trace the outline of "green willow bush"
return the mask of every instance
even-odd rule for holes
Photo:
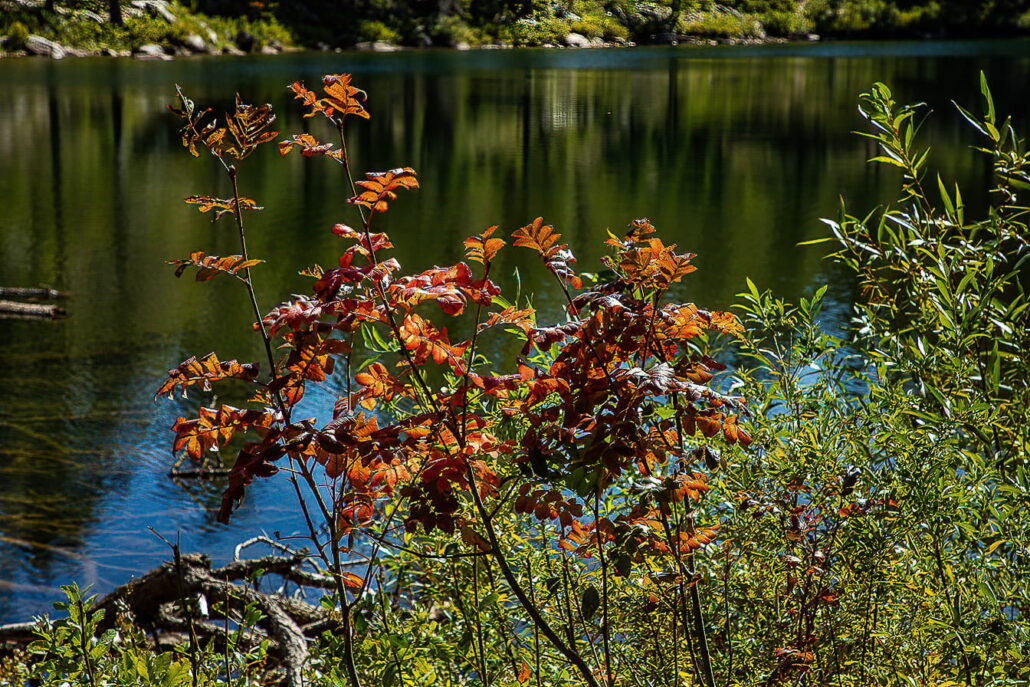
[[[220,515],[226,520],[253,480],[279,475],[293,483],[314,555],[337,584],[323,603],[339,621],[312,644],[305,663],[286,685],[1018,685],[1030,679],[1027,427],[1026,211],[1018,197],[1030,184],[1027,154],[1009,123],[998,119],[985,83],[983,116],[960,110],[980,135],[995,172],[991,203],[980,220],[970,218],[958,191],[940,182],[926,191],[926,152],[915,147],[918,107],[899,106],[881,83],[861,97],[861,110],[882,153],[873,161],[900,169],[900,197],[891,208],[829,222],[832,256],[857,287],[852,324],[834,334],[822,323],[826,288],[791,305],[749,283],[736,317],[666,300],[670,287],[691,272],[690,257],[661,242],[644,219],[607,241],[612,253],[597,275],[579,274],[555,231],[539,219],[513,232],[514,244],[536,252],[564,300],[562,321],[543,326],[529,304],[506,299],[489,277],[503,242],[494,227],[466,240],[466,262],[403,276],[380,225],[399,191],[419,185],[414,171],[403,167],[352,182],[345,135],[348,118],[368,118],[363,95],[345,75],[325,77],[321,96],[296,83],[290,86],[310,116],[322,116],[336,132],[338,147],[301,133],[278,146],[338,163],[359,227],[334,226],[344,245],[337,266],[308,268],[313,291],[263,311],[255,295],[243,215],[258,205],[240,194],[240,162],[275,135],[270,108],[239,103],[222,126],[181,94],[184,142],[191,152],[211,151],[231,182],[233,198],[190,197],[204,211],[231,216],[240,237],[241,255],[218,257],[198,252],[175,262],[178,275],[196,268],[198,281],[229,275],[247,289],[268,365],[194,357],[171,371],[159,394],[219,387],[221,399],[238,395],[242,403],[202,409],[176,422],[176,450],[199,462],[232,446],[236,456]],[[138,643],[82,639],[89,605],[73,594],[76,616],[39,626],[45,661],[27,662],[20,675],[49,679],[88,665],[102,671],[95,684],[138,684],[121,671]],[[185,669],[192,684],[248,684],[254,662],[223,660],[211,647],[182,647],[170,658],[154,659],[173,685]],[[299,405],[307,387],[335,379],[344,392],[320,424]],[[452,341],[442,319],[471,336]],[[356,573],[342,565],[346,556],[365,560]]]
[[[959,190],[936,179],[933,196],[926,188],[928,151],[915,146],[919,106],[898,106],[887,87],[879,83],[861,97],[861,110],[882,153],[872,161],[901,169],[901,194],[895,206],[858,218],[847,213],[828,223],[836,259],[856,282],[859,293],[846,337],[830,336],[817,323],[823,292],[792,307],[751,286],[742,306],[750,337],[740,351],[750,360],[740,391],[754,400],[756,453],[730,477],[745,498],[732,530],[741,546],[725,583],[739,602],[726,607],[733,618],[751,618],[737,641],[762,650],[741,653],[754,662],[740,674],[741,681],[762,673],[766,654],[793,637],[793,648],[814,653],[810,679],[817,685],[850,679],[856,684],[1023,684],[1030,675],[1028,605],[1027,439],[1028,315],[1026,289],[1027,229],[1018,194],[1030,188],[1026,150],[1008,122],[998,120],[985,79],[983,116],[960,112],[985,139],[979,150],[993,161],[992,201],[982,219],[969,218]],[[769,560],[780,561],[785,587],[767,577]],[[812,602],[827,589],[833,602],[821,608]]]

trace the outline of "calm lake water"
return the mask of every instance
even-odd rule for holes
[[[857,136],[856,95],[878,79],[889,83],[902,101],[925,101],[936,114],[923,131],[946,178],[981,186],[990,167],[967,147],[975,141],[949,101],[977,107],[979,69],[988,73],[1001,111],[1013,113],[1020,127],[1030,114],[1024,95],[1030,78],[1030,42],[951,42],[579,51],[420,52],[385,55],[319,54],[146,63],[124,60],[0,61],[0,285],[44,284],[75,293],[63,322],[0,321],[0,623],[48,610],[58,585],[73,580],[102,592],[165,559],[170,552],[147,528],[223,560],[236,543],[262,530],[290,534],[302,527],[282,479],[256,485],[229,527],[214,522],[220,485],[176,484],[168,479],[171,422],[197,403],[150,400],[167,370],[192,353],[259,359],[243,291],[230,283],[179,281],[163,262],[199,248],[219,255],[236,252],[234,232],[181,204],[185,195],[228,191],[212,159],[192,159],[179,145],[175,121],[164,111],[178,82],[198,102],[222,108],[238,90],[244,99],[274,104],[280,131],[328,135],[318,122],[302,119],[284,86],[297,78],[314,84],[323,72],[350,72],[368,92],[372,120],[351,125],[352,152],[359,171],[410,165],[419,172],[423,189],[399,198],[385,219],[403,265],[414,270],[459,258],[461,238],[496,223],[510,231],[541,214],[572,242],[584,269],[596,268],[606,227],[618,231],[632,218],[648,216],[668,240],[699,254],[685,296],[707,306],[727,307],[748,278],[793,298],[829,281],[837,303],[846,306],[849,291],[815,249],[795,245],[822,233],[819,216],[835,216],[842,196],[857,211],[891,200],[895,174],[863,165],[874,150]],[[335,261],[340,244],[327,230],[336,221],[353,221],[336,171],[323,161],[280,157],[271,145],[241,167],[241,189],[268,209],[251,216],[251,255],[269,260],[257,273],[264,307],[308,286],[296,269]],[[523,292],[538,290],[545,309],[551,297],[530,255],[511,254],[501,272],[520,267]],[[971,188],[963,193],[972,207],[984,200]],[[332,383],[312,403],[331,401]]]

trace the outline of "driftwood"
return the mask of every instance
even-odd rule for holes
[[[57,318],[67,314],[63,308],[53,304],[31,303],[9,300],[5,299],[9,298],[53,300],[65,298],[69,295],[53,289],[45,288],[0,287],[0,317],[47,318]]]
[[[25,303],[14,301],[4,300],[0,300],[0,315],[19,317],[46,318],[56,318],[66,315],[66,311],[62,308],[56,305],[51,304]]]
[[[173,469],[169,471],[168,476],[174,479],[209,479],[215,477],[221,477],[228,476],[231,472],[231,468],[217,467],[203,467],[194,469]]]
[[[263,617],[256,627],[241,630],[242,641],[253,646],[268,639],[268,666],[271,678],[284,687],[300,687],[303,683],[301,672],[308,655],[308,642],[327,631],[336,631],[341,627],[337,614],[315,604],[277,592],[261,592],[248,582],[255,574],[276,575],[300,588],[333,589],[333,579],[314,568],[307,553],[294,551],[265,537],[259,537],[237,546],[236,558],[220,568],[212,568],[210,558],[196,553],[180,555],[118,588],[97,601],[94,608],[106,610],[99,631],[114,627],[121,618],[144,630],[158,649],[170,647],[193,636],[202,644],[212,639],[216,647],[224,647],[228,639],[225,617],[238,618],[243,607],[252,604],[259,608]],[[22,645],[33,640],[33,622],[0,626],[0,643]],[[239,552],[245,547],[258,542],[270,544],[286,553],[247,559],[239,558]]]
[[[67,298],[69,294],[54,289],[44,288],[20,287],[8,287],[0,286],[0,298],[22,298],[52,300]]]

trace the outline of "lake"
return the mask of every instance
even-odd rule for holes
[[[461,238],[495,224],[509,232],[539,216],[556,225],[579,255],[581,269],[596,269],[608,227],[619,232],[631,219],[648,216],[666,239],[699,254],[682,296],[709,307],[728,307],[747,278],[792,299],[828,282],[839,311],[845,312],[851,292],[817,248],[800,248],[795,244],[823,233],[818,217],[837,215],[841,197],[859,213],[892,199],[897,173],[863,164],[875,151],[857,135],[856,95],[878,80],[890,83],[900,101],[925,101],[935,114],[922,131],[945,178],[983,186],[990,164],[968,148],[975,139],[950,102],[978,108],[978,71],[987,72],[999,107],[1026,130],[1030,42],[838,43],[745,47],[324,54],[186,59],[163,63],[105,59],[0,61],[0,286],[46,285],[72,292],[65,321],[0,320],[0,623],[47,611],[59,585],[74,580],[101,593],[169,557],[168,547],[146,528],[224,561],[238,542],[261,531],[289,535],[303,528],[284,479],[255,484],[229,527],[215,522],[220,486],[169,480],[171,425],[177,415],[192,413],[199,400],[151,401],[167,370],[188,356],[217,350],[222,358],[260,359],[245,295],[236,283],[178,280],[163,262],[199,249],[216,254],[238,252],[234,230],[182,205],[181,198],[194,193],[226,194],[227,186],[211,158],[192,159],[180,146],[176,121],[166,111],[177,83],[199,103],[224,109],[236,90],[246,100],[274,105],[280,131],[330,137],[320,122],[303,120],[285,85],[299,78],[313,85],[323,73],[353,72],[356,84],[368,91],[372,121],[349,124],[350,148],[357,171],[414,166],[423,189],[401,196],[378,226],[391,232],[400,262],[411,271],[460,258]],[[309,285],[296,271],[313,263],[333,264],[342,244],[327,229],[338,221],[354,221],[338,172],[322,160],[280,159],[272,145],[241,165],[240,190],[268,209],[249,215],[251,255],[269,260],[256,274],[264,309]],[[553,296],[531,255],[512,252],[498,268],[510,285],[518,267],[523,294],[540,290],[539,306],[554,309]],[[983,206],[984,193],[963,188],[969,207]],[[331,384],[310,402],[329,403],[338,386]]]

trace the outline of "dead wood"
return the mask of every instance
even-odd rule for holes
[[[208,479],[214,477],[223,477],[228,476],[231,472],[231,468],[217,467],[207,467],[209,468],[186,469],[179,470],[175,469],[169,471],[168,476],[173,479]]]
[[[26,644],[37,638],[33,631],[36,626],[35,622],[18,623],[8,624],[0,626],[0,642],[14,644]]]
[[[99,632],[127,622],[143,630],[158,649],[171,647],[193,634],[201,643],[213,642],[216,649],[224,649],[232,635],[247,648],[268,640],[268,674],[284,687],[302,687],[302,667],[308,659],[309,642],[324,632],[339,630],[341,625],[334,613],[318,605],[284,593],[285,586],[292,583],[297,589],[310,588],[320,591],[334,588],[332,580],[313,565],[307,553],[295,551],[278,542],[272,542],[283,552],[250,559],[237,558],[216,569],[206,555],[194,553],[182,555],[117,588],[97,601],[94,608],[105,610]],[[35,622],[0,626],[0,644],[24,645],[33,640]],[[241,627],[238,622],[247,605],[258,607],[262,616],[255,627]],[[270,575],[282,580],[284,585],[274,592],[259,591],[255,582]],[[265,539],[257,538],[243,544],[241,548]]]
[[[22,298],[52,300],[67,298],[69,294],[48,288],[20,287],[8,287],[0,286],[0,298]]]
[[[39,318],[56,318],[66,315],[66,311],[58,306],[50,304],[27,303],[5,300],[0,300],[0,316],[26,317]]]

